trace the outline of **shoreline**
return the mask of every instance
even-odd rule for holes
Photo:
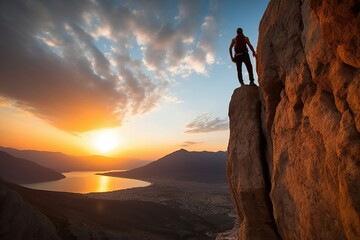
[[[89,201],[96,202],[100,201],[107,206],[113,202],[117,206],[127,205],[131,203],[138,204],[137,208],[141,206],[148,206],[148,204],[156,204],[175,211],[186,211],[201,218],[214,227],[214,231],[220,233],[232,229],[234,225],[236,218],[230,196],[227,183],[205,183],[173,180],[145,179],[135,179],[148,182],[150,185],[142,187],[135,187],[107,192],[79,193],[60,192],[56,191],[27,189],[26,191],[37,191],[41,195],[67,196],[72,199],[78,196],[84,198],[83,203],[76,204],[71,206],[74,210],[78,208]],[[145,217],[149,213],[143,213]],[[111,218],[114,216],[108,215],[107,217]],[[149,209],[145,211],[153,211]]]

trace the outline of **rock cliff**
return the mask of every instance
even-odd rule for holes
[[[257,70],[259,78],[259,97],[261,104],[261,117],[252,119],[258,123],[237,124],[230,122],[230,130],[229,153],[235,147],[237,152],[242,151],[259,152],[264,155],[263,176],[253,180],[246,175],[242,175],[254,184],[269,176],[268,198],[271,203],[271,214],[275,224],[274,229],[282,239],[360,239],[360,36],[360,2],[355,0],[338,1],[334,0],[325,1],[307,0],[271,0],[259,27]],[[242,153],[242,156],[229,154],[228,161],[228,179],[235,199],[247,190],[241,184],[235,185],[236,181],[231,180],[234,174],[246,174],[242,168],[254,160],[249,154]],[[265,144],[262,149],[256,149],[254,140],[248,140],[253,146],[236,143],[237,139],[248,136],[254,138],[249,129],[256,131],[255,124],[261,124]],[[234,99],[245,97],[249,89],[245,91],[235,91],[230,106],[230,121],[242,121],[245,106],[231,107],[237,104]],[[244,219],[247,209],[241,209],[239,215],[240,220]],[[256,198],[250,207],[255,207],[260,201]],[[250,236],[244,239],[265,239]],[[234,115],[242,115],[234,120]],[[235,133],[239,138],[232,138]],[[237,168],[229,167],[238,164]]]
[[[244,86],[234,91],[229,108],[230,126],[231,131],[228,149],[227,175],[233,202],[239,217],[241,223],[238,235],[241,239],[277,239],[277,235],[273,223],[272,212],[270,200],[268,195],[267,178],[264,174],[267,170],[264,165],[265,160],[261,151],[262,143],[262,134],[260,120],[260,115],[261,107],[258,95],[258,86]]]
[[[60,240],[56,233],[55,227],[53,225],[45,216],[32,207],[27,203],[23,200],[19,194],[7,188],[0,178],[0,238],[3,240],[26,240],[30,239],[45,240]]]

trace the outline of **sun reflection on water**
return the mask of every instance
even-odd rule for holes
[[[109,188],[109,177],[105,176],[101,176],[99,177],[98,186],[98,190],[96,191],[101,192],[107,192]]]
[[[114,177],[99,175],[102,172],[96,171],[85,171],[81,172],[80,171],[76,172],[68,172],[63,174],[67,177],[62,179],[54,181],[37,183],[31,184],[23,184],[23,186],[30,188],[42,190],[54,191],[67,192],[84,193],[99,192],[106,192],[136,187],[145,187],[150,185],[150,183],[139,180]]]

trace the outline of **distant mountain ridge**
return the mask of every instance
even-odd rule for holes
[[[178,180],[213,183],[226,183],[226,152],[206,152],[208,151],[200,152],[190,152],[184,149],[180,149],[142,167],[123,172],[110,172],[103,175],[141,179],[163,179]]]
[[[149,161],[133,159],[129,159],[113,158],[102,156],[73,156],[58,152],[39,151],[33,150],[21,150],[10,148],[4,147],[0,147],[0,151],[6,152],[16,157],[26,159],[48,168],[53,169],[59,172],[78,171],[105,171],[121,169],[125,170],[134,168],[145,165],[150,162]]]
[[[58,180],[66,177],[60,173],[48,168],[39,165],[31,161],[15,157],[5,152],[0,151],[0,177],[10,182],[19,184],[23,184],[41,182]]]

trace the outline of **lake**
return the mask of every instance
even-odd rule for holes
[[[150,183],[138,180],[98,175],[95,173],[103,173],[98,171],[80,171],[76,172],[72,172],[62,173],[67,177],[62,179],[54,181],[45,182],[29,184],[23,184],[22,186],[29,188],[41,190],[57,191],[64,192],[82,193],[99,192],[107,192],[116,190],[120,190],[137,187],[145,187],[150,185]]]

